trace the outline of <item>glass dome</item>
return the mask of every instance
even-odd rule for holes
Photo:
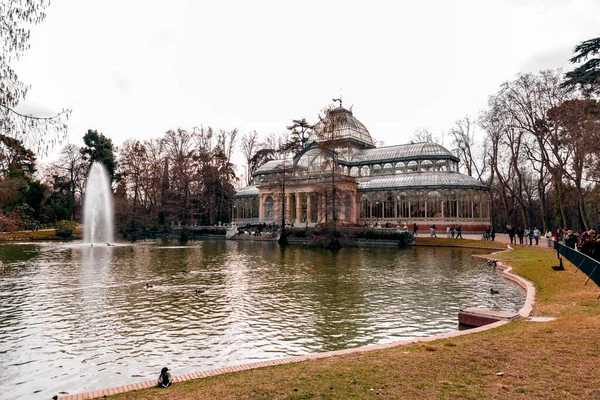
[[[321,142],[329,140],[355,140],[370,147],[374,147],[373,141],[368,131],[364,125],[354,117],[351,111],[341,107],[338,107],[328,112],[325,118],[316,124],[312,134],[309,137],[308,142],[316,141]],[[334,131],[324,132],[329,125]]]

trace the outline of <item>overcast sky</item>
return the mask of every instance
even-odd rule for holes
[[[304,118],[316,122],[318,113],[342,92],[345,107],[353,106],[354,115],[368,128],[372,136],[388,145],[406,143],[417,128],[426,127],[436,134],[449,130],[454,121],[468,114],[476,117],[486,106],[487,98],[518,73],[558,67],[570,68],[568,61],[575,43],[600,35],[600,0],[422,1],[291,1],[115,0],[52,0],[47,19],[32,30],[31,48],[15,67],[21,78],[33,87],[20,109],[44,115],[65,108],[74,109],[69,124],[69,141],[79,144],[86,129],[98,129],[118,145],[128,138],[144,139],[161,136],[166,130],[204,125],[219,129],[258,130],[262,135],[283,132],[292,119]]]

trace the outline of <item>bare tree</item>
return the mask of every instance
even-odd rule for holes
[[[80,196],[83,197],[83,189],[85,176],[88,166],[87,162],[84,160],[79,147],[73,144],[68,144],[61,149],[59,161],[52,165],[58,170],[67,175],[70,197],[70,219],[75,220],[75,213],[76,195],[79,189]]]
[[[66,123],[72,111],[65,109],[57,113],[49,116],[34,115],[16,110],[17,105],[26,97],[29,87],[20,80],[10,63],[18,60],[29,47],[30,31],[31,26],[42,22],[46,18],[45,10],[50,5],[50,0],[2,0],[0,4],[0,137],[7,137],[21,141],[23,145],[34,150],[38,154],[46,155],[50,149],[64,139],[67,133],[67,127]]]
[[[249,132],[241,137],[241,142],[240,147],[243,155],[246,161],[246,184],[249,186],[252,180],[252,175],[254,171],[252,169],[252,159],[257,151],[260,147],[259,138],[258,132],[255,131]]]
[[[488,164],[485,159],[487,156],[487,142],[483,143],[480,154],[475,154],[477,147],[478,147],[475,139],[475,135],[477,124],[471,117],[466,116],[461,119],[456,121],[454,127],[450,129],[449,134],[451,136],[454,149],[458,155],[466,169],[467,174],[481,181],[483,176],[486,172],[486,168]]]
[[[420,142],[428,142],[441,143],[441,138],[436,136],[426,127],[421,127],[416,129],[413,133],[411,137],[411,142],[419,143]]]

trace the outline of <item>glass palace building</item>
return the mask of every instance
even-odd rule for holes
[[[328,112],[336,120],[335,124],[327,125],[326,118],[316,125],[304,149],[292,157],[267,162],[254,173],[252,184],[238,191],[234,197],[233,220],[239,225],[263,223],[280,224],[284,212],[286,224],[312,224],[330,222],[334,216],[341,224],[361,226],[390,223],[393,227],[416,224],[422,229],[435,224],[439,231],[450,225],[461,225],[464,230],[479,231],[490,225],[490,197],[489,188],[477,180],[458,171],[459,159],[443,146],[432,142],[426,142],[380,147],[376,147],[367,129],[349,110],[339,107]],[[330,201],[334,188],[334,201]]]

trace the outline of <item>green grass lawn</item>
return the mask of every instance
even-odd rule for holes
[[[113,396],[117,399],[367,399],[375,398],[390,399],[472,399],[555,398],[600,399],[600,303],[597,286],[593,284],[583,285],[587,277],[567,262],[565,271],[553,271],[550,267],[557,263],[555,253],[549,249],[516,246],[515,251],[497,256],[514,267],[514,272],[532,281],[538,290],[533,314],[558,317],[555,321],[540,323],[520,320],[489,331],[418,345],[414,345],[361,354],[343,356],[234,373],[179,383],[167,389],[149,389]],[[470,241],[487,247],[489,242]],[[475,245],[465,240],[464,245]]]
[[[488,241],[465,239],[458,239],[443,237],[434,238],[430,237],[423,237],[417,236],[414,243],[415,245],[430,246],[459,247],[472,247],[497,250],[503,250],[507,249],[507,245],[503,243],[492,241]]]
[[[31,240],[33,241],[38,240],[48,240],[56,238],[56,233],[54,229],[50,230],[30,231],[20,231],[9,233],[4,232],[0,233],[0,240],[16,241]],[[72,233],[76,236],[82,236],[82,229],[78,228]]]

